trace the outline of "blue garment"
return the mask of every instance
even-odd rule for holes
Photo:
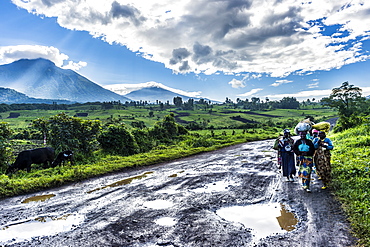
[[[316,137],[313,141],[313,143],[316,150],[317,148],[318,150],[320,141],[325,143],[327,144],[326,149],[328,150],[332,150],[334,147],[331,140],[329,138],[325,138],[322,140],[321,141],[319,137]]]
[[[296,174],[295,161],[294,153],[292,149],[293,143],[294,145],[294,141],[291,137],[285,138],[287,137],[284,137],[279,140],[279,149],[281,157],[281,162],[282,166],[283,176],[287,177],[291,175],[295,175]]]

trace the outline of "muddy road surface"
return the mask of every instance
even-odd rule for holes
[[[4,199],[0,201],[0,246],[165,246],[293,246],[324,247],[352,246],[357,242],[350,232],[349,225],[345,218],[338,202],[335,201],[329,190],[321,190],[321,183],[314,174],[311,194],[302,190],[297,178],[295,182],[287,182],[282,178],[276,163],[276,153],[271,148],[274,140],[268,140],[242,144],[159,165],[127,170],[123,172],[37,193]]]

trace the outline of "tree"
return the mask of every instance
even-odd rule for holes
[[[178,97],[174,97],[173,101],[175,106],[179,108],[181,107],[183,102],[181,97],[177,96]]]
[[[71,117],[64,113],[62,113],[51,117],[47,120],[41,118],[37,119],[32,122],[33,127],[44,133],[47,137],[47,143],[57,150],[61,151],[70,150],[77,151],[84,154],[88,155],[97,147],[97,143],[96,139],[101,127],[101,122],[98,120],[83,120],[77,117]]]
[[[351,85],[347,82],[343,82],[341,86],[337,88],[333,88],[331,93],[329,97],[324,98],[321,100],[322,104],[338,110],[339,119],[338,126],[337,130],[343,129],[347,129],[353,127],[357,125],[361,122],[360,113],[361,106],[366,99],[360,94],[362,90],[358,87]]]
[[[10,160],[11,152],[10,148],[9,139],[12,133],[12,131],[10,128],[8,123],[4,122],[0,122],[0,170],[1,170],[5,171],[6,167],[6,165],[9,161]]]

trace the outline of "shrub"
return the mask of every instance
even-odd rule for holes
[[[133,135],[138,146],[139,150],[140,153],[149,151],[153,148],[154,144],[154,142],[149,133],[148,129],[133,129],[132,131],[132,135]]]
[[[139,148],[136,142],[134,137],[126,128],[123,124],[118,124],[116,125],[110,125],[105,127],[98,138],[98,140],[103,150],[104,151],[112,154],[116,154],[124,156],[127,156],[139,153]]]
[[[91,153],[97,148],[98,144],[96,139],[99,132],[101,128],[101,122],[98,120],[83,120],[80,118],[75,117],[71,117],[64,113],[62,113],[51,117],[47,120],[40,118],[33,121],[33,126],[44,134],[47,140],[47,143],[57,150],[61,151],[70,149],[68,150],[78,151],[86,155]]]

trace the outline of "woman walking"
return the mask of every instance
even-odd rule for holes
[[[294,177],[296,173],[295,162],[294,153],[292,148],[294,144],[294,141],[291,136],[290,131],[289,129],[285,129],[283,132],[283,137],[282,137],[277,140],[277,147],[280,158],[282,168],[283,176],[287,178],[287,182],[288,181],[294,182]]]
[[[300,133],[299,131],[300,139],[295,142],[293,146],[293,150],[294,152],[298,157],[299,163],[299,167],[298,176],[302,178],[302,188],[307,192],[311,192],[310,187],[311,174],[312,170],[313,162],[313,157],[315,150],[314,144],[313,144],[311,140],[307,139],[306,136],[307,132],[305,131],[301,131]]]
[[[316,166],[316,170],[318,175],[321,179],[323,183],[323,185],[322,189],[326,189],[331,180],[331,156],[330,149],[331,151],[334,147],[331,140],[327,138],[325,132],[321,131],[320,131],[318,135],[313,141],[316,150],[314,156],[314,161]]]

